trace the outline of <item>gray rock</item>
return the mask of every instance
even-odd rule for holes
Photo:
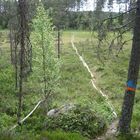
[[[62,106],[61,107],[52,109],[49,111],[48,110],[47,116],[50,117],[56,117],[61,114],[65,114],[68,113],[68,112],[76,107],[74,104],[66,104]]]

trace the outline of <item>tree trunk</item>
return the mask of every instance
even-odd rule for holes
[[[135,94],[137,83],[138,76],[139,72],[140,60],[140,0],[138,0],[137,3],[136,16],[135,23],[134,34],[132,48],[130,61],[129,66],[128,75],[127,88],[125,92],[124,100],[122,108],[122,111],[119,123],[119,131],[124,134],[127,133],[129,133],[131,129],[131,122],[133,109]]]
[[[23,75],[24,77],[23,73],[24,69],[24,65],[25,49],[25,38],[26,34],[25,29],[26,31],[26,25],[25,20],[26,22],[25,18],[25,14],[26,0],[19,0],[19,9],[20,21],[19,25],[20,23],[20,64],[19,79],[19,99],[18,114],[18,122],[20,122],[21,114],[22,110],[22,106],[23,90]]]

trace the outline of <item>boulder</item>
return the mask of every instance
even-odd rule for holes
[[[50,117],[56,117],[60,114],[64,114],[68,113],[68,112],[76,107],[74,104],[66,104],[62,106],[61,107],[52,109],[49,111],[48,110],[47,116]]]

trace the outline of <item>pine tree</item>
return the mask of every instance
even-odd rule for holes
[[[124,100],[122,108],[122,112],[119,124],[119,131],[122,133],[127,133],[129,132],[131,127],[130,128],[131,123],[133,108],[135,95],[137,83],[139,71],[140,61],[140,0],[138,0],[137,3],[136,15],[135,24],[133,40],[131,55],[130,61],[129,65],[128,74],[127,88],[125,92]]]

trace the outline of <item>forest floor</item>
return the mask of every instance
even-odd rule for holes
[[[97,140],[105,140],[107,137],[110,138],[112,137],[113,138],[117,132],[118,120],[118,118],[117,113],[116,113],[112,104],[111,105],[109,99],[108,101],[108,96],[99,89],[96,84],[97,84],[97,79],[96,81],[95,77],[97,78],[95,71],[94,73],[92,72],[87,64],[83,58],[79,53],[74,43],[74,33],[71,38],[71,44],[73,49],[74,49],[77,56],[83,65],[83,67],[85,67],[89,73],[91,77],[91,81],[94,89],[99,93],[97,94],[101,94],[100,97],[101,95],[109,106],[114,116],[115,120],[112,121],[110,125],[109,125],[105,134],[94,139]]]
[[[125,88],[125,84],[127,77],[127,73],[128,67],[131,48],[131,42],[129,42],[125,45],[124,45],[123,49],[118,55],[117,57],[115,54],[115,50],[112,50],[112,52],[110,55],[107,50],[107,46],[103,45],[105,46],[101,49],[102,54],[101,59],[102,57],[102,62],[98,59],[97,54],[97,39],[92,36],[92,33],[88,32],[80,31],[68,31],[64,32],[64,42],[69,44],[70,40],[70,35],[72,38],[73,34],[75,38],[74,41],[73,41],[78,51],[79,55],[83,57],[83,58],[86,62],[93,73],[96,80],[96,83],[99,88],[108,96],[108,99],[114,107],[114,108],[118,115],[119,116],[120,114]],[[138,104],[140,97],[138,93],[137,95],[136,93],[136,97],[134,109],[132,124],[132,131],[138,133],[140,124],[139,121],[140,116],[138,112],[139,112],[140,107],[139,102]],[[103,136],[101,138],[105,137],[109,134],[111,137],[111,133],[112,133],[114,137],[114,130],[115,132],[118,124],[118,120],[110,120],[109,123],[107,133]],[[127,33],[125,37],[125,39],[131,38],[131,34]],[[98,92],[96,92],[98,97],[101,96]],[[138,89],[137,93],[140,91]],[[105,101],[104,97],[103,100]]]
[[[116,119],[115,122],[112,111],[107,103],[105,98],[99,93],[93,85],[91,81],[91,75],[88,71],[83,65],[72,46],[71,42],[71,38],[74,34],[74,38],[73,42],[77,49],[79,54],[85,61],[89,67],[94,76],[96,86],[108,97],[108,101],[113,105],[116,112],[118,116],[119,116],[123,99],[128,66],[131,47],[131,42],[125,45],[122,51],[117,58],[113,54],[109,55],[107,50],[107,45],[101,48],[102,53],[101,57],[104,63],[104,64],[98,59],[97,54],[97,39],[93,37],[92,33],[85,31],[64,31],[62,34],[61,54],[62,66],[61,70],[60,87],[55,95],[55,99],[53,103],[53,107],[60,106],[71,103],[75,104],[79,104],[89,106],[89,108],[95,112],[98,116],[102,116],[108,124],[107,133],[99,138],[104,138],[109,135],[115,131],[114,128],[117,127]],[[13,76],[14,74],[13,68],[10,65],[10,51],[9,42],[6,35],[0,39],[1,58],[0,61],[0,99],[4,102],[0,102],[0,121],[0,128],[7,128],[11,126],[16,123],[17,99],[17,94],[15,93]],[[36,83],[27,83],[27,86],[31,86],[27,89],[25,84],[24,111],[23,116],[26,116],[35,105],[38,101],[40,94],[36,94],[40,91],[37,90],[39,85]],[[136,97],[132,124],[132,128],[133,132],[139,132],[140,126],[139,120],[140,116],[140,95],[136,93]],[[38,121],[40,119],[33,117],[26,123],[31,123],[27,130],[31,128],[31,124],[34,124],[34,120],[32,123],[31,119]],[[132,36],[128,33],[125,38]],[[35,130],[38,126],[34,126]],[[28,91],[31,94],[27,94]]]
[[[113,114],[116,119],[117,117],[117,113],[116,113],[114,108],[112,104],[109,102],[108,97],[97,85],[97,81],[95,77],[97,77],[95,72],[92,72],[88,65],[84,59],[79,53],[76,46],[75,47],[74,40],[74,34],[71,39],[71,43],[72,47],[75,51],[76,55],[78,56],[80,61],[82,62],[84,68],[85,67],[86,68],[91,77],[91,82],[93,86],[93,87],[98,93],[99,94],[102,96],[108,105]]]

